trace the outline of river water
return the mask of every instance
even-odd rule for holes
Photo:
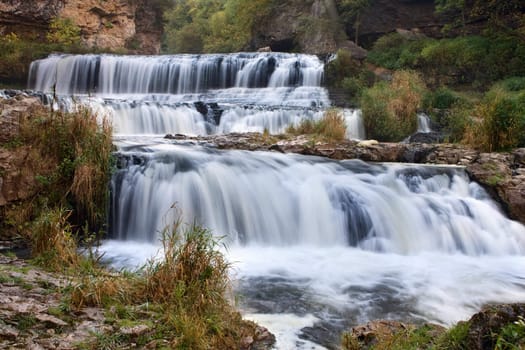
[[[110,238],[100,248],[115,266],[136,267],[159,251],[159,231],[174,219],[176,205],[185,222],[196,222],[212,230],[229,247],[224,253],[233,264],[232,277],[242,313],[267,327],[278,336],[277,349],[319,349],[335,347],[343,330],[353,325],[380,318],[419,322],[428,321],[448,325],[468,317],[487,303],[525,301],[525,226],[506,218],[481,187],[470,181],[463,168],[392,164],[370,164],[353,160],[337,162],[320,158],[264,152],[220,151],[210,145],[162,139],[166,133],[200,135],[252,131],[278,133],[303,119],[318,120],[330,105],[327,92],[321,86],[324,64],[315,56],[271,53],[242,53],[226,55],[127,56],[92,55],[80,56],[55,55],[32,64],[30,78],[30,88],[56,94],[58,102],[72,108],[77,104],[87,105],[113,122],[119,162],[111,183]],[[346,110],[344,114],[348,138],[364,138],[359,111]]]

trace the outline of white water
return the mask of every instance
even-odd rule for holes
[[[45,59],[33,62],[30,69],[30,88],[58,96],[61,105],[71,108],[76,104],[87,105],[112,122],[116,135],[160,135],[171,134],[204,135],[237,132],[262,132],[266,130],[272,134],[284,133],[290,125],[297,124],[304,120],[319,120],[330,105],[327,91],[320,86],[323,74],[324,65],[316,56],[273,53],[243,53],[226,55],[125,56],[99,55],[72,56],[68,55],[53,55]],[[348,138],[357,139],[364,138],[360,114],[354,111],[345,111]],[[216,104],[217,118],[198,112],[194,103]]]
[[[427,114],[421,113],[420,113],[417,115],[418,119],[418,128],[417,132],[422,133],[428,133],[432,132],[432,130],[430,126],[430,118]]]
[[[232,54],[234,55],[139,57],[93,56],[53,56],[32,65],[30,81],[35,89],[62,94],[60,102],[72,109],[76,103],[86,104],[114,122],[120,165],[112,180],[111,229],[113,238],[100,248],[115,266],[137,267],[159,251],[158,232],[174,219],[173,204],[181,209],[186,222],[197,221],[224,238],[229,248],[225,253],[234,266],[233,276],[244,313],[260,322],[278,335],[278,349],[320,349],[337,343],[341,331],[353,325],[380,318],[435,322],[446,325],[468,317],[487,303],[525,301],[525,226],[506,219],[480,186],[470,182],[462,169],[451,167],[438,168],[407,165],[372,165],[354,161],[336,162],[316,158],[269,153],[223,152],[201,145],[175,144],[157,137],[166,133],[208,134],[267,130],[275,134],[302,119],[319,119],[329,103],[326,91],[320,87],[322,64],[314,56],[279,54]],[[347,138],[364,139],[359,111],[346,110],[344,114],[348,127]],[[198,111],[204,104],[207,110],[204,114]]]
[[[347,131],[346,135],[347,139],[356,140],[362,140],[366,139],[366,135],[362,117],[362,113],[361,110],[353,109],[344,109],[343,114],[347,127]]]
[[[487,303],[525,301],[525,227],[504,217],[478,184],[469,182],[462,169],[399,165],[369,165],[356,161],[335,162],[309,157],[235,151],[221,152],[197,146],[175,145],[161,142],[119,142],[122,169],[115,174],[113,185],[113,234],[117,241],[108,241],[101,249],[118,266],[138,266],[159,249],[157,232],[173,219],[169,208],[176,202],[187,222],[197,221],[225,238],[229,248],[225,253],[233,264],[239,292],[243,295],[241,306],[247,314],[254,314],[282,337],[279,349],[310,348],[307,342],[301,345],[297,336],[305,326],[329,330],[328,334],[312,339],[323,344],[337,342],[339,332],[350,326],[379,318],[434,322],[445,325],[467,318]],[[292,315],[293,323],[282,322]]]

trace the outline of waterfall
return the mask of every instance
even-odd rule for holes
[[[361,110],[353,109],[355,110],[349,109],[344,109],[343,114],[347,127],[347,131],[346,135],[347,139],[356,140],[362,140],[366,139],[365,127],[363,122]]]
[[[194,219],[220,235],[226,235],[231,244],[276,246],[311,245],[321,246],[348,245],[367,250],[389,253],[406,254],[434,251],[472,255],[516,255],[525,253],[525,227],[507,219],[501,214],[478,185],[470,182],[462,169],[452,168],[407,167],[399,165],[371,165],[358,161],[335,162],[314,158],[237,151],[219,152],[203,148],[161,144],[152,144],[121,152],[122,169],[116,174],[112,183],[114,221],[111,226],[112,235],[124,240],[144,240],[152,242],[157,241],[156,233],[164,227],[167,210],[176,202],[188,223]]]
[[[236,54],[155,56],[71,55],[53,55],[30,65],[29,87],[54,95],[52,102],[70,110],[81,104],[89,106],[102,118],[109,118],[114,125],[117,166],[112,178],[109,228],[111,236],[100,248],[109,262],[119,267],[138,266],[159,250],[159,231],[175,219],[174,206],[179,208],[185,222],[198,222],[223,239],[229,247],[225,254],[233,266],[237,292],[243,295],[241,307],[247,316],[259,321],[279,335],[277,349],[322,349],[322,345],[337,347],[341,332],[351,326],[374,319],[400,319],[410,322],[434,322],[445,325],[464,319],[490,302],[525,302],[525,227],[505,217],[481,187],[470,180],[462,168],[389,164],[369,164],[358,161],[333,161],[320,158],[264,152],[222,151],[205,144],[163,139],[165,133],[200,135],[255,131],[281,133],[290,125],[305,120],[319,120],[330,105],[327,91],[321,86],[324,65],[316,56],[278,53],[240,53]],[[348,139],[365,139],[360,110],[343,110]],[[428,119],[420,115],[420,132],[428,132]]]
[[[316,56],[300,54],[268,53],[239,53],[237,54],[148,56],[82,55],[54,55],[31,63],[29,78],[29,88],[58,96],[61,105],[71,108],[75,104],[87,104],[99,114],[111,120],[118,135],[158,135],[173,134],[204,135],[237,132],[262,132],[266,130],[272,134],[284,133],[290,125],[297,124],[304,120],[319,120],[330,103],[326,89],[321,87],[324,65]],[[347,137],[351,139],[364,139],[363,127],[357,111],[346,111],[345,116],[347,123]],[[213,113],[197,108],[196,104],[214,104]]]
[[[430,118],[427,114],[423,113],[418,113],[417,117],[418,119],[418,128],[417,132],[422,133],[428,133],[432,132],[432,130],[430,126]]]
[[[184,55],[162,56],[124,56],[102,55],[53,55],[48,58],[31,63],[29,79],[31,88],[39,91],[50,92],[54,91],[62,95],[89,93],[107,94],[125,94],[150,93],[179,94],[200,92],[212,89],[239,88],[271,88],[301,86],[320,86],[324,67],[323,63],[315,56],[292,54],[264,53],[241,53],[226,55]]]

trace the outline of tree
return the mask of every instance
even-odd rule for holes
[[[340,0],[340,6],[341,12],[343,17],[353,19],[353,26],[355,30],[355,42],[358,46],[359,29],[361,24],[362,13],[371,5],[372,1],[373,0]]]
[[[80,28],[74,24],[72,20],[68,18],[61,18],[57,17],[52,20],[49,27],[49,30],[46,37],[49,42],[61,45],[68,47],[79,44],[81,39],[80,32]]]

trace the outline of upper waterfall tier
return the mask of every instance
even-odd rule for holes
[[[81,55],[52,55],[47,58],[33,62],[30,67],[29,80],[29,88],[46,92],[55,92],[61,95],[94,93],[99,94],[132,94],[155,93],[180,94],[204,92],[209,90],[231,88],[266,88],[309,86],[320,86],[323,74],[324,64],[318,57],[312,55],[277,53],[238,53],[234,54],[149,56]]]

